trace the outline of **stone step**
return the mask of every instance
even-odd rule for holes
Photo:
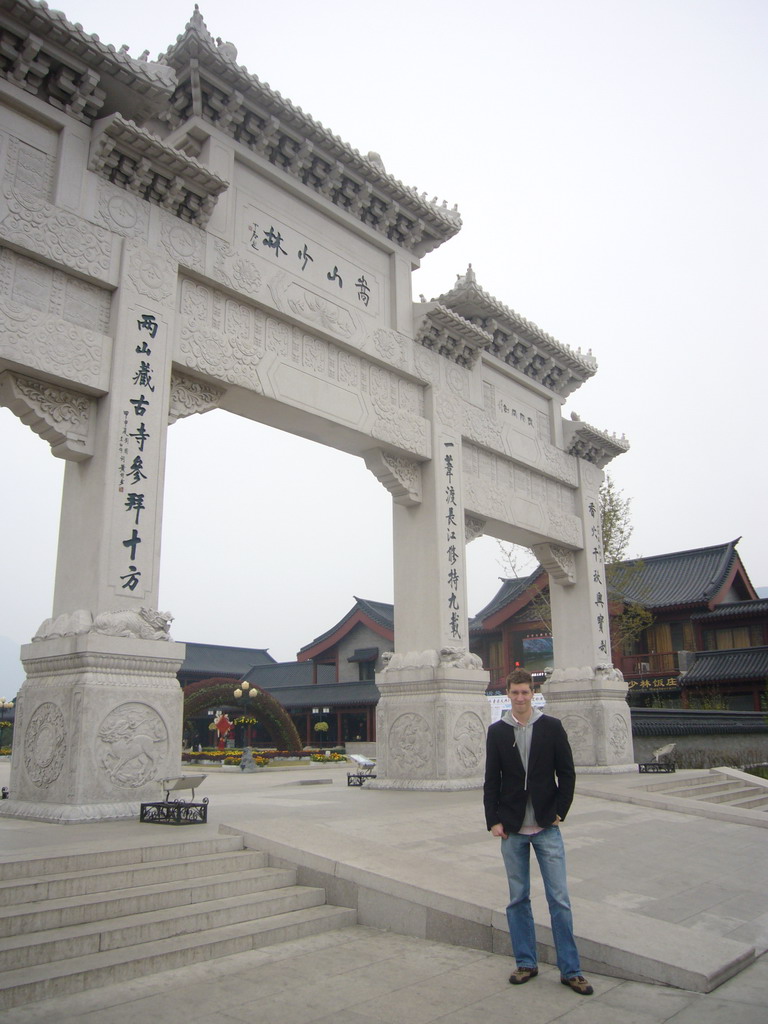
[[[667,792],[671,794],[683,790],[687,791],[696,788],[706,788],[732,785],[735,780],[719,775],[703,775],[692,778],[688,777],[668,777],[662,780],[649,784],[646,788],[655,792]]]
[[[682,794],[694,798],[700,798],[707,799],[721,793],[725,794],[742,789],[745,784],[737,780],[732,780],[719,781],[717,780],[693,784],[675,791],[677,796]]]
[[[32,859],[0,859],[0,881],[27,879],[35,879],[51,875],[61,875],[79,872],[101,872],[107,869],[130,865],[152,864],[163,861],[202,857],[243,850],[241,836],[218,836],[211,839],[170,842],[157,845],[128,847],[117,850],[95,848],[88,852],[65,854]]]
[[[697,795],[694,799],[704,800],[714,803],[720,803],[735,804],[745,797],[759,795],[765,795],[763,791],[758,792],[755,788],[745,784],[738,784],[726,790],[707,794]]]
[[[152,883],[169,883],[209,876],[211,869],[211,854],[136,865],[122,865],[96,871],[93,866],[82,870],[21,880],[0,881],[0,909],[16,904],[81,897],[99,892],[120,890]],[[241,849],[216,855],[216,874],[250,871],[267,865],[267,857],[263,852]]]
[[[121,947],[5,972],[0,975],[0,1009],[6,1009],[45,999],[81,991],[265,946],[317,934],[327,930],[348,927],[356,923],[355,910],[322,905],[277,915],[259,921],[246,921],[179,935],[160,940],[142,942],[138,945]]]
[[[282,889],[197,903],[189,906],[179,906],[39,932],[28,935],[15,935],[0,941],[0,970],[10,970],[165,939],[184,934],[204,933],[210,929],[246,922],[251,922],[325,904],[325,890],[315,887],[291,886]]]
[[[758,791],[752,790],[749,795],[737,800],[731,802],[733,806],[755,809],[757,810],[764,809],[768,810],[768,793],[764,790]]]
[[[67,927],[152,911],[169,910],[176,907],[241,895],[246,897],[256,892],[295,885],[297,873],[290,869],[247,866],[241,871],[212,874],[220,868],[218,860],[206,859],[207,875],[171,881],[149,879],[144,875],[145,884],[106,890],[103,885],[95,892],[55,899],[41,900],[31,904],[23,899],[27,884],[22,885],[22,900],[17,906],[6,905],[0,918],[0,942],[3,938]]]

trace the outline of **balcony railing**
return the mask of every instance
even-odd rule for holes
[[[623,656],[621,660],[621,670],[625,677],[658,677],[672,672],[676,673],[680,671],[678,652],[661,652]]]

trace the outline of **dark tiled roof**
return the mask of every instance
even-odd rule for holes
[[[768,599],[755,600],[723,603],[712,611],[695,614],[691,615],[692,620],[700,622],[705,625],[717,621],[746,617],[759,617],[768,616]]]
[[[484,621],[506,606],[510,604],[522,595],[534,583],[543,570],[539,567],[527,577],[503,579],[501,587],[491,601],[470,620],[470,631],[475,632],[482,632]]]
[[[668,736],[731,734],[751,734],[768,732],[768,728],[763,715],[753,712],[711,711],[684,709],[653,709],[632,707],[630,711],[633,736]]]
[[[727,681],[768,680],[768,647],[758,647],[724,651],[697,652],[689,670],[680,676],[680,683],[685,686],[693,684],[712,683]]]
[[[313,662],[286,662],[267,665],[254,666],[245,674],[244,679],[270,692],[280,690],[287,686],[317,685],[312,683],[313,675]],[[317,672],[318,684],[335,682],[336,671],[334,665],[317,665]]]
[[[356,649],[353,654],[347,658],[347,662],[357,662],[355,663],[375,661],[378,659],[379,651],[379,647],[370,647],[366,648]]]
[[[255,665],[269,665],[276,664],[275,660],[266,649],[256,649],[191,643],[187,643],[185,659],[179,671],[180,675],[187,676],[191,674],[204,676],[229,675],[240,677]]]
[[[355,705],[375,705],[379,698],[379,691],[373,681],[356,681],[347,683],[334,683],[276,688],[272,693],[286,709],[324,706]]]
[[[633,560],[619,563],[626,571],[613,571],[611,585],[617,597],[657,609],[706,603],[716,595],[725,582],[736,558],[736,540],[725,544]]]
[[[384,629],[392,631],[394,627],[394,604],[371,601],[355,597],[355,603],[348,613],[332,627],[309,643],[301,647],[301,652],[320,644],[335,633],[350,619],[358,612],[362,613]]]

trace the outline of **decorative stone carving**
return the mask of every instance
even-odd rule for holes
[[[165,144],[156,136],[126,119],[120,113],[114,113],[94,123],[90,152],[89,169],[113,183],[170,212],[181,219],[205,228],[219,195],[230,186],[227,182],[175,148]]]
[[[46,788],[58,779],[63,767],[67,749],[65,720],[60,708],[50,700],[38,705],[32,715],[25,733],[24,754],[24,762],[28,776],[37,787]]]
[[[632,749],[629,731],[625,718],[619,715],[614,715],[611,720],[609,728],[608,742],[616,758],[623,756],[628,748]]]
[[[533,545],[532,549],[541,564],[547,571],[552,581],[564,586],[576,584],[576,569],[574,552],[557,545],[548,543]]]
[[[40,100],[88,125],[97,116],[105,100],[107,86],[120,93],[124,105],[129,105],[137,120],[143,120],[168,103],[175,76],[170,68],[153,62],[132,60],[125,50],[102,44],[96,35],[86,34],[81,25],[69,22],[60,11],[30,0],[16,0],[13,7],[13,18],[3,29],[3,59],[0,75]],[[135,86],[131,91],[125,88],[127,81]]]
[[[378,354],[390,364],[405,367],[408,362],[406,352],[408,345],[408,340],[402,335],[395,331],[383,328],[379,328],[373,332],[373,344]]]
[[[162,116],[172,129],[181,128],[192,112],[299,181],[396,243],[421,256],[457,232],[462,222],[457,210],[428,200],[414,189],[407,188],[381,168],[380,162],[360,154],[227,57],[230,51],[217,45],[196,9],[184,33],[162,59],[177,72],[179,85]]]
[[[157,765],[165,759],[168,749],[168,734],[161,716],[149,705],[137,702],[129,702],[114,708],[104,719],[98,731],[95,752],[97,762],[114,785],[123,788],[136,789],[155,779],[158,773]]]
[[[432,760],[434,739],[428,722],[422,715],[411,712],[399,715],[393,722],[389,732],[389,756],[401,772],[419,775]]]
[[[161,217],[161,228],[160,233],[162,245],[169,257],[183,266],[197,270],[204,271],[206,250],[205,242],[206,238],[204,231],[194,224],[188,223],[163,213]]]
[[[94,450],[96,403],[93,398],[31,378],[5,371],[0,374],[0,403],[10,409],[39,436],[48,441],[55,456],[66,460],[81,461],[90,457]]]
[[[439,302],[415,307],[414,337],[416,342],[461,366],[472,367],[476,362],[481,352],[491,344],[492,338],[488,333],[439,303]]]
[[[91,612],[86,609],[81,609],[74,612],[61,614],[55,618],[48,618],[43,621],[31,641],[36,642],[48,639],[70,636],[79,636],[90,632],[93,622]]]
[[[218,407],[225,393],[224,389],[218,388],[211,384],[177,373],[172,373],[169,414],[169,424],[173,423],[182,418],[195,414],[202,414]]]
[[[153,609],[141,608],[139,612],[128,609],[99,613],[94,619],[91,632],[114,636],[131,637],[138,639],[170,641],[170,624],[174,618],[169,612],[159,612]]]
[[[482,661],[477,655],[470,653],[465,647],[443,647],[440,651],[440,665],[441,669],[460,669],[483,670]]]
[[[484,759],[485,747],[485,728],[479,716],[471,712],[463,712],[458,718],[453,729],[454,753],[462,768],[469,773],[475,773],[479,771]]]
[[[465,520],[465,543],[469,543],[473,540],[478,538],[484,534],[487,525],[487,521],[470,515],[465,513],[464,522]]]
[[[176,282],[175,269],[167,258],[152,251],[142,244],[131,241],[125,243],[129,250],[127,275],[139,296],[163,304],[167,304],[174,294]]]
[[[358,325],[349,311],[342,306],[292,280],[287,281],[282,274],[270,281],[269,288],[278,308],[285,308],[293,314],[299,316],[325,330],[349,339],[358,331]]]
[[[431,649],[420,652],[416,651],[410,652],[385,652],[382,656],[383,672],[397,672],[406,669],[437,668],[440,663],[440,655],[436,650]]]
[[[127,609],[102,612],[93,617],[88,609],[82,609],[44,620],[33,637],[33,642],[37,642],[67,636],[80,636],[91,632],[111,636],[130,637],[143,640],[161,640],[168,641],[172,639],[169,632],[173,616],[167,612],[160,612],[147,608],[142,608],[138,611]]]
[[[13,303],[0,301],[0,356],[28,368],[99,389],[103,386],[104,362],[109,359],[109,339],[82,328],[77,328],[67,322]]]
[[[602,469],[611,460],[629,449],[629,443],[625,437],[618,438],[615,434],[610,435],[579,420],[572,420],[563,422],[564,440],[567,453],[575,456],[595,465]]]
[[[109,331],[111,307],[110,293],[103,289],[87,283],[71,275],[20,255],[6,248],[0,248],[0,295],[3,299],[63,320],[80,328],[87,324],[88,331],[97,331],[104,335]]]
[[[94,276],[98,275],[106,278],[110,269],[112,254],[112,240],[109,232],[92,224],[73,213],[61,211],[35,194],[6,187],[3,192],[5,200],[5,213],[0,224],[3,238],[33,251],[60,265]]]
[[[17,191],[29,191],[48,200],[52,197],[53,173],[53,161],[49,154],[38,149],[13,136],[8,136],[8,155],[4,177],[8,184]]]
[[[587,356],[559,342],[534,324],[507,307],[480,288],[470,264],[465,275],[458,278],[452,290],[438,297],[435,301],[491,337],[486,350],[509,366],[565,397],[596,373],[597,365],[590,352]]]
[[[392,495],[395,503],[410,507],[418,504],[422,501],[421,486],[421,468],[416,462],[386,453],[381,449],[374,449],[364,453],[364,460],[367,467]]]
[[[180,328],[177,345],[176,361],[196,370],[230,383],[237,384],[258,392],[262,390],[257,367],[265,352],[265,336],[267,324],[263,313],[248,303],[236,300],[215,288],[186,279],[181,284]]]
[[[147,203],[106,181],[101,181],[99,185],[98,203],[95,215],[104,225],[117,234],[146,241],[148,232],[150,208]]]
[[[576,765],[588,764],[592,762],[594,754],[593,730],[589,719],[582,715],[570,713],[564,716],[561,720],[566,731]]]

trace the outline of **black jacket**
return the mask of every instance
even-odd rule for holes
[[[488,830],[500,822],[507,833],[519,831],[522,826],[527,800],[530,794],[536,821],[542,828],[551,825],[557,816],[564,820],[573,800],[575,784],[575,772],[572,753],[565,730],[559,720],[543,714],[533,725],[528,763],[527,789],[524,767],[516,745],[516,728],[500,720],[491,725],[487,733],[484,799],[486,821]]]

